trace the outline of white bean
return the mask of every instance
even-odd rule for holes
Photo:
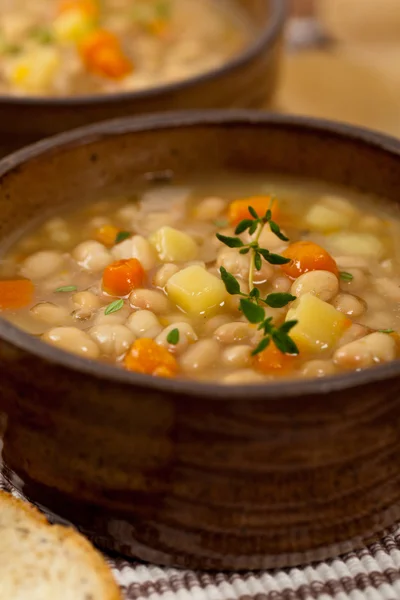
[[[171,352],[179,355],[192,343],[198,340],[198,337],[190,324],[185,322],[181,322],[179,323],[175,323],[165,328],[155,339],[156,343],[166,348]],[[167,339],[168,335],[175,329],[179,331],[179,341],[175,344],[169,343]]]
[[[47,222],[44,227],[50,238],[54,242],[58,244],[65,245],[69,243],[71,239],[71,236],[68,230],[67,223],[64,219],[58,218],[54,218]]]
[[[55,326],[60,326],[68,322],[69,318],[69,311],[65,307],[61,306],[48,302],[42,302],[33,307],[30,311],[32,315],[44,322],[50,325]]]
[[[391,279],[387,277],[382,278],[378,278],[374,280],[374,285],[377,290],[380,294],[393,300],[396,302],[400,302],[400,286],[399,281],[395,279]]]
[[[154,268],[157,263],[157,256],[155,251],[146,238],[140,235],[136,235],[117,244],[112,248],[111,253],[115,260],[136,258],[141,264],[146,271]]]
[[[303,274],[298,278],[296,279],[291,288],[291,294],[295,296],[299,297],[307,293],[311,293],[323,300],[328,302],[335,297],[339,290],[339,282],[337,277],[331,272],[322,270],[315,270]]]
[[[262,231],[259,239],[259,243],[262,248],[267,248],[267,249],[275,252],[277,250],[283,251],[287,246],[288,244],[279,239],[275,234],[266,227]],[[253,241],[257,233],[252,236],[248,236],[251,237],[249,241]],[[284,231],[281,232],[284,233]]]
[[[341,293],[336,296],[332,303],[335,308],[340,312],[349,316],[358,317],[362,315],[366,311],[366,306],[363,300],[349,294]]]
[[[99,357],[100,353],[99,347],[97,345],[86,332],[74,327],[58,327],[52,329],[45,333],[42,337],[43,340],[59,348],[89,359],[95,359]]]
[[[178,313],[167,313],[169,314],[163,316],[161,324],[165,327],[173,324],[180,323],[182,322],[191,324],[193,319],[189,316],[181,312],[176,312]]]
[[[361,217],[361,218],[358,222],[358,227],[362,230],[375,233],[377,232],[381,232],[385,225],[383,220],[374,215],[366,215]]]
[[[292,285],[292,281],[287,277],[286,276],[278,275],[272,280],[272,287],[274,292],[279,293],[285,293],[290,291]]]
[[[303,367],[301,372],[304,377],[309,378],[319,378],[327,376],[332,375],[336,372],[334,363],[329,360],[312,360],[305,363]]]
[[[334,354],[333,360],[339,367],[350,369],[366,368],[378,363],[391,361],[395,359],[396,355],[396,341],[389,335],[384,333],[376,332],[364,337],[356,341],[339,348]]]
[[[133,333],[128,327],[119,324],[113,325],[106,325],[93,326],[89,331],[89,333],[92,338],[98,345],[102,353],[109,356],[118,357],[126,353],[135,339],[135,335]]]
[[[125,325],[134,333],[134,335],[139,338],[155,338],[162,330],[162,326],[154,313],[148,310],[139,310],[130,315]]]
[[[190,346],[182,356],[180,362],[182,370],[187,373],[196,373],[216,366],[218,362],[220,351],[220,346],[215,340],[209,339],[203,339]]]
[[[78,292],[71,297],[72,302],[75,310],[76,311],[75,316],[78,318],[87,318],[91,317],[94,312],[101,306],[100,298],[93,293],[89,291],[81,291],[83,292]]]
[[[222,353],[222,360],[224,364],[231,367],[240,368],[244,368],[250,365],[251,361],[251,357],[252,347],[248,345],[234,345],[226,348]]]
[[[62,269],[64,262],[64,258],[61,253],[54,251],[45,251],[47,250],[37,252],[25,259],[22,265],[21,272],[25,277],[35,280],[43,279],[55,274],[58,271]]]
[[[112,257],[110,253],[104,245],[94,240],[89,240],[77,245],[72,252],[72,256],[82,269],[87,271],[96,273],[106,268],[112,261]]]
[[[125,306],[118,311],[114,313],[109,314],[105,314],[105,307],[101,308],[96,314],[94,320],[94,325],[111,325],[124,324],[128,318],[131,312],[127,306]]]
[[[244,255],[240,254],[238,250],[228,248],[224,247],[218,252],[217,261],[217,268],[223,267],[230,273],[236,277],[240,277],[244,280],[248,278],[249,270],[249,255]]]
[[[249,324],[245,322],[237,321],[224,324],[217,328],[214,333],[214,338],[219,342],[223,344],[232,344],[246,340],[248,340],[253,333],[255,332],[251,329]]]
[[[131,203],[125,205],[118,210],[116,215],[118,220],[124,225],[131,227],[132,223],[136,222],[138,217],[139,211],[137,204]]]
[[[361,291],[367,286],[368,282],[368,278],[365,271],[363,269],[350,267],[345,269],[345,272],[350,274],[353,278],[349,281],[343,280],[340,281],[340,288],[347,292],[356,293]]]
[[[226,202],[222,198],[216,197],[210,197],[204,199],[197,205],[195,209],[195,213],[196,219],[203,221],[210,221],[219,217],[224,211],[226,206]]]
[[[365,337],[369,333],[369,329],[363,325],[357,323],[353,323],[345,332],[339,340],[336,347],[341,347],[359,339]]]
[[[244,369],[227,375],[223,377],[222,382],[226,384],[255,384],[264,382],[268,379],[257,372],[250,369]]]
[[[158,270],[155,275],[153,280],[153,284],[157,287],[163,289],[172,275],[176,274],[180,270],[178,266],[172,263],[164,263]]]
[[[144,309],[149,310],[157,314],[167,313],[171,307],[167,297],[161,292],[148,289],[137,289],[132,291],[129,297],[129,301],[132,307],[136,309]]]
[[[96,216],[89,220],[88,225],[88,229],[92,231],[93,234],[93,230],[96,230],[108,225],[111,225],[111,221],[109,218],[101,216]]]
[[[396,317],[389,312],[381,311],[368,311],[360,320],[364,325],[372,329],[389,329],[395,327],[395,321]]]
[[[204,334],[208,336],[214,333],[214,331],[220,327],[220,326],[225,324],[231,322],[231,318],[227,315],[220,314],[210,318],[205,323],[203,329]]]
[[[368,260],[362,257],[358,256],[335,256],[334,259],[340,269],[346,269],[346,270],[355,268],[359,269],[363,269],[367,270],[369,266]]]

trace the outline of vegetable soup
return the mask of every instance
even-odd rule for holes
[[[50,218],[38,229],[21,237],[0,263],[0,309],[2,316],[24,330],[50,344],[83,357],[115,364],[120,369],[161,377],[173,377],[231,384],[264,382],[284,378],[317,378],[370,367],[393,360],[400,354],[400,219],[384,202],[318,184],[228,173],[189,186],[172,183],[151,184],[127,197],[109,197],[75,212]]]
[[[217,67],[241,50],[250,37],[248,20],[233,0],[99,0],[0,0],[0,94],[20,95],[63,96],[138,90],[190,77]]]

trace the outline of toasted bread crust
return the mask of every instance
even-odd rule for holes
[[[10,494],[0,490],[0,510],[8,508],[18,511],[20,517],[33,527],[40,529],[46,529],[54,538],[54,543],[64,545],[77,553],[78,557],[85,560],[87,568],[95,573],[103,589],[102,599],[106,600],[124,600],[109,568],[101,554],[91,545],[89,541],[73,529],[59,525],[51,525],[44,516],[38,509],[24,501],[16,498]],[[11,528],[13,523],[9,523],[6,527]]]

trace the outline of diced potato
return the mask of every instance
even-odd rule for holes
[[[11,68],[9,75],[10,82],[16,86],[28,92],[35,93],[39,93],[47,90],[61,64],[60,54],[56,48],[43,47],[18,58]]]
[[[319,231],[323,233],[327,233],[348,228],[351,222],[351,216],[338,212],[331,207],[320,204],[314,204],[308,212],[305,220],[307,225],[313,230]]]
[[[61,42],[77,42],[81,40],[84,35],[88,32],[91,26],[91,22],[85,14],[78,10],[72,10],[64,12],[57,17],[54,22],[54,31],[56,39]]]
[[[301,350],[311,352],[317,352],[324,349],[329,349],[333,347],[343,334],[346,329],[351,325],[351,321],[343,314],[338,311],[331,305],[308,292],[293,303],[286,316],[286,320],[297,320],[298,324],[291,330],[290,334]]]
[[[311,207],[306,216],[306,223],[314,230],[326,233],[347,229],[356,215],[357,211],[348,200],[335,196],[328,195],[321,198],[320,201]]]
[[[206,314],[208,315],[218,308],[225,300],[227,295],[225,287],[221,280],[207,271],[203,267],[196,265],[185,268],[174,275],[167,281],[166,290],[170,300],[187,313],[196,314]]]
[[[340,253],[379,259],[383,257],[385,253],[385,249],[383,244],[379,238],[372,234],[368,233],[356,233],[345,232],[334,234],[329,238],[329,243]]]
[[[184,262],[194,260],[198,255],[199,249],[196,243],[190,236],[183,232],[168,226],[164,226],[154,233],[149,239],[150,242],[156,249],[160,259],[165,262]]]

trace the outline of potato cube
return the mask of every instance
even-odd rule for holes
[[[155,232],[149,239],[150,242],[156,249],[160,259],[165,262],[173,262],[177,261],[184,262],[194,260],[198,255],[199,249],[195,241],[190,236],[183,232],[168,226],[164,226]]]
[[[184,269],[173,275],[168,281],[166,286],[166,290],[170,300],[187,313],[196,314],[209,314],[216,310],[225,300],[227,296],[225,286],[221,280],[207,271],[202,267],[197,265],[193,265]]]
[[[88,17],[78,10],[68,10],[59,15],[54,22],[54,32],[57,40],[61,42],[78,42],[90,30],[91,22]]]
[[[15,86],[28,92],[38,93],[47,91],[53,80],[59,68],[61,62],[60,55],[56,48],[44,48],[36,49],[29,54],[23,55],[14,63],[9,75],[10,81]]]
[[[306,215],[305,222],[313,230],[326,233],[348,228],[351,222],[351,217],[348,215],[340,213],[328,206],[321,204],[315,204],[310,209]]]
[[[290,335],[299,347],[299,349],[308,352],[317,352],[326,349],[332,348],[351,324],[351,320],[338,311],[331,305],[315,296],[311,293],[307,293],[293,303],[286,316],[286,320],[298,320],[297,324],[291,331]]]
[[[385,249],[384,245],[379,238],[372,234],[368,233],[356,233],[344,232],[331,235],[328,243],[337,251],[346,255],[353,255],[379,259],[383,257],[385,253]]]

